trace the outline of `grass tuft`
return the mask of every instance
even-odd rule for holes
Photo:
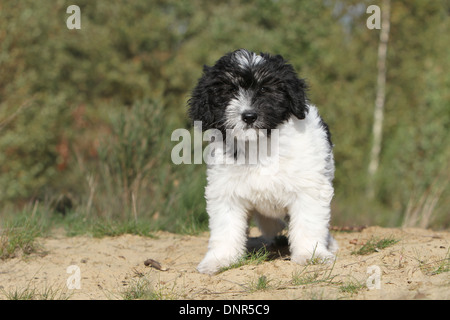
[[[245,265],[257,265],[269,260],[269,255],[270,255],[269,251],[267,251],[266,247],[263,247],[258,250],[255,250],[248,253],[240,259],[235,263],[227,267],[225,267],[219,270],[219,273],[226,271],[231,269],[238,268]]]
[[[121,294],[124,300],[135,300],[139,299],[146,300],[157,300],[158,298],[156,294],[152,288],[151,283],[146,277],[142,277],[132,281],[126,289]]]
[[[72,293],[67,291],[67,289],[63,288],[45,287],[41,290],[38,290],[30,285],[25,288],[21,289],[16,288],[10,291],[7,291],[2,289],[1,292],[7,300],[68,300]]]
[[[249,292],[261,291],[269,289],[270,287],[269,285],[270,281],[267,276],[263,275],[262,275],[255,281],[251,281],[249,287]]]
[[[424,262],[419,259],[420,267],[423,272],[428,275],[436,275],[447,272],[450,272],[450,249],[448,249],[446,254],[443,259],[442,259],[428,263]]]
[[[20,253],[27,255],[37,252],[39,248],[35,238],[45,235],[48,227],[43,221],[42,219],[37,218],[35,214],[29,215],[23,214],[8,220],[1,225],[0,226],[0,260],[16,257]]]
[[[374,253],[393,245],[399,242],[399,240],[392,238],[386,238],[380,239],[372,237],[359,249],[355,251],[352,252],[352,254],[357,255],[366,255]]]
[[[306,285],[320,283],[324,283],[331,284],[334,279],[336,275],[332,275],[335,266],[336,260],[334,262],[331,267],[324,270],[319,270],[314,268],[314,265],[308,264],[300,271],[296,271],[292,276],[292,284],[296,286],[301,285]],[[307,270],[312,267],[315,270]]]
[[[344,283],[341,285],[339,287],[340,292],[344,293],[351,294],[351,295],[356,294],[362,289],[366,287],[365,283],[360,282],[356,281],[349,281],[351,282]]]

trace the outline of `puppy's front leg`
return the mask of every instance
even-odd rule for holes
[[[324,190],[316,193],[299,195],[297,200],[289,209],[290,220],[289,227],[289,238],[291,253],[291,261],[301,264],[305,264],[311,259],[319,259],[323,261],[331,262],[336,258],[329,250],[331,240],[335,243],[329,233],[328,227],[330,216],[330,204],[332,193],[332,188],[328,188],[331,190]]]
[[[246,246],[247,234],[247,214],[244,208],[238,205],[233,203],[232,199],[207,199],[207,209],[209,216],[210,238],[209,240],[208,251],[204,258],[198,266],[197,270],[202,273],[213,274],[220,270],[221,268],[226,267],[235,262],[244,254]]]

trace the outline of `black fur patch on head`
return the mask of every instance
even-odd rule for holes
[[[252,111],[256,112],[259,120],[255,122],[255,127],[262,129],[273,129],[289,119],[292,115],[300,119],[304,119],[308,111],[306,91],[307,87],[306,83],[298,77],[293,67],[280,55],[273,56],[266,53],[256,54],[245,49],[241,49],[227,54],[218,60],[215,65],[211,67],[205,66],[202,75],[193,91],[189,102],[189,115],[192,121],[202,121],[203,130],[215,128],[225,132],[227,120],[226,115],[226,110],[231,101],[237,97],[240,92],[245,92],[249,98]]]

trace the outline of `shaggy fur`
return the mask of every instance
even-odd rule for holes
[[[331,261],[337,248],[336,243],[329,233],[330,207],[333,191],[334,164],[330,134],[327,126],[322,120],[316,108],[308,102],[306,95],[307,86],[303,80],[298,78],[293,68],[280,55],[258,54],[242,49],[223,56],[213,67],[206,67],[189,101],[189,115],[193,121],[201,121],[203,130],[218,129],[226,139],[211,142],[214,151],[207,170],[207,186],[205,192],[211,234],[207,254],[198,266],[199,272],[212,274],[236,261],[245,253],[247,237],[248,218],[252,214],[266,239],[273,239],[285,226],[283,219],[289,215],[289,241],[292,261],[303,264],[313,257]],[[248,163],[249,142],[255,142],[258,147],[268,140],[269,148],[267,161]],[[240,154],[245,158],[239,163]],[[232,159],[226,162],[217,159]]]

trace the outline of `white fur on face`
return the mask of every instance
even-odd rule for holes
[[[257,127],[258,123],[258,119],[252,126],[250,126],[242,120],[242,115],[244,112],[251,111],[253,108],[251,104],[252,96],[252,92],[239,87],[239,90],[235,98],[231,100],[226,108],[225,115],[226,118],[225,125],[227,129],[231,129],[232,136],[236,137],[241,140],[254,140],[258,137],[254,134],[258,130],[246,130],[252,128],[253,126]]]

